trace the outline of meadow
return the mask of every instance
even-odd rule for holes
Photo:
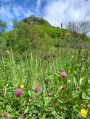
[[[22,57],[18,62],[15,60],[15,56],[14,53],[11,48],[10,50],[6,51],[7,57],[2,57],[0,65],[1,65],[1,69],[0,90],[0,117],[1,119],[5,118],[12,119],[89,119],[90,109],[90,49],[86,48],[82,48],[80,44],[79,48],[73,49],[75,48],[65,47],[57,48],[51,47],[47,56],[30,53],[28,58],[28,56],[26,52],[24,55],[24,60]]]
[[[90,111],[90,38],[83,34],[77,33],[68,29],[58,28],[60,27],[54,27],[50,25],[29,25],[25,23],[20,22],[15,29],[4,33],[0,35],[0,72],[1,76],[0,83],[0,119],[6,118],[7,119],[89,119]]]

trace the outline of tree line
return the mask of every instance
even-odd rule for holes
[[[90,21],[72,21],[74,22],[69,22],[66,27],[68,29],[74,32],[81,33],[81,34],[85,34],[89,32],[90,32]],[[2,21],[1,19],[0,21],[0,35],[2,35],[5,31],[6,28],[8,28],[7,25],[7,23]],[[13,28],[14,30],[18,28],[18,26],[20,23],[20,22],[16,20],[12,20],[13,26]]]

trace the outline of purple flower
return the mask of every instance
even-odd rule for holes
[[[22,93],[22,89],[17,89],[15,92],[16,97],[20,97]]]
[[[52,94],[49,94],[49,97],[52,97]]]
[[[35,92],[38,92],[39,90],[39,88],[35,88]]]
[[[40,87],[41,90],[44,88]]]
[[[43,61],[44,61],[43,57],[42,60]]]
[[[4,112],[3,115],[3,117],[8,119],[8,115],[7,112]]]
[[[62,89],[64,90],[65,88],[63,85]]]
[[[77,90],[80,90],[80,87],[77,87]]]
[[[63,78],[67,77],[67,73],[66,72],[62,72],[61,75],[61,77],[65,77]]]
[[[57,106],[57,103],[54,105]]]

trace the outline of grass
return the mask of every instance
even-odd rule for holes
[[[1,69],[0,90],[0,117],[3,118],[2,116],[4,112],[7,112],[10,119],[63,119],[81,119],[83,118],[80,113],[80,110],[83,108],[87,110],[88,112],[85,119],[89,119],[89,117],[90,111],[89,113],[90,105],[89,103],[90,99],[90,68],[89,64],[90,60],[89,55],[90,57],[90,50],[86,49],[78,48],[80,49],[75,49],[67,47],[68,48],[57,48],[57,50],[51,49],[47,57],[37,56],[31,53],[29,58],[27,58],[27,54],[25,55],[25,59],[20,59],[19,63],[15,61],[14,56],[12,51],[11,49],[8,53],[7,51],[8,58],[2,57],[1,64]],[[16,97],[15,94],[15,90],[20,88],[20,85],[24,85],[24,87],[22,90],[22,94],[20,98]],[[65,72],[64,71],[69,75],[65,78],[61,77],[61,72]],[[39,88],[39,92],[35,92],[35,88]],[[77,87],[80,87],[80,90],[77,90]],[[44,61],[41,61],[43,57]],[[62,87],[66,87],[63,90]]]

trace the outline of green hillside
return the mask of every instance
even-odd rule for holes
[[[29,25],[26,23],[20,22],[18,25],[16,30],[12,30],[8,32],[6,32],[0,36],[0,47],[1,51],[0,51],[1,56],[5,56],[7,53],[5,52],[11,49],[12,49],[15,55],[15,57],[18,57],[18,55],[23,55],[23,57],[25,53],[30,54],[32,52],[34,52],[34,54],[38,54],[37,53],[43,56],[47,55],[47,54],[53,46],[54,50],[56,50],[58,48],[67,48],[65,47],[74,48],[78,48],[80,44],[82,44],[82,48],[89,48],[90,46],[89,47],[90,42],[90,38],[85,35],[84,35],[70,31],[66,29],[61,29],[58,27],[54,27],[50,25],[44,25],[46,24],[40,25]],[[66,34],[69,33],[69,35]]]

